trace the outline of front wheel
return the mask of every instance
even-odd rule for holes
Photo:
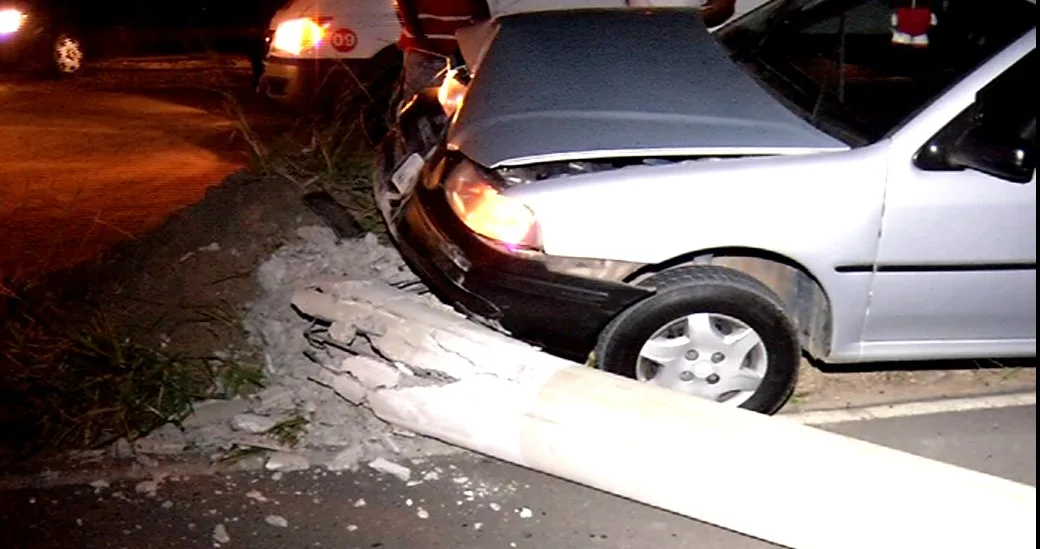
[[[48,71],[53,75],[60,77],[67,77],[79,73],[83,68],[85,56],[82,42],[76,34],[68,31],[60,31],[53,35],[46,53],[46,63]]]
[[[780,298],[761,282],[739,271],[715,266],[687,266],[661,272],[643,281],[639,285],[657,288],[655,295],[634,305],[617,316],[601,334],[594,354],[596,366],[607,371],[698,397],[771,415],[784,405],[794,390],[800,359],[800,348],[793,323],[783,309]]]

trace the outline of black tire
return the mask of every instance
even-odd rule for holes
[[[639,354],[644,343],[660,328],[677,319],[696,313],[711,313],[727,315],[745,323],[759,335],[765,347],[768,366],[760,387],[739,407],[766,414],[773,414],[787,402],[795,388],[800,360],[800,346],[793,323],[783,309],[781,299],[761,282],[739,271],[722,267],[697,265],[680,267],[656,274],[640,282],[640,286],[657,288],[657,294],[625,310],[608,325],[600,336],[594,354],[595,366],[609,372],[635,379]]]

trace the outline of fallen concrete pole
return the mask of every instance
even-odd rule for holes
[[[297,291],[293,304],[305,315],[331,323],[323,337],[342,348],[367,349],[376,357],[350,356],[330,366],[325,382],[346,398],[369,407],[385,421],[446,442],[778,544],[800,549],[1036,548],[1036,491],[1033,487],[812,428],[778,417],[769,417],[692,398],[561,360],[466,320],[444,307],[372,282],[330,281]]]

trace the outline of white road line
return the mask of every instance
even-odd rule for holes
[[[777,416],[808,425],[822,425],[879,419],[909,417],[924,415],[1034,405],[1036,404],[1036,392],[1022,393],[913,402],[834,410],[825,410],[786,414],[780,414]]]

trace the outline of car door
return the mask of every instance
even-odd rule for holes
[[[942,128],[920,144],[911,157],[899,156],[913,149],[904,149],[892,158],[870,304],[863,339],[863,353],[873,358],[921,358],[992,357],[1035,353],[1036,323],[1036,109],[1036,77],[1035,30],[1031,49],[977,92],[970,106],[957,113]]]

